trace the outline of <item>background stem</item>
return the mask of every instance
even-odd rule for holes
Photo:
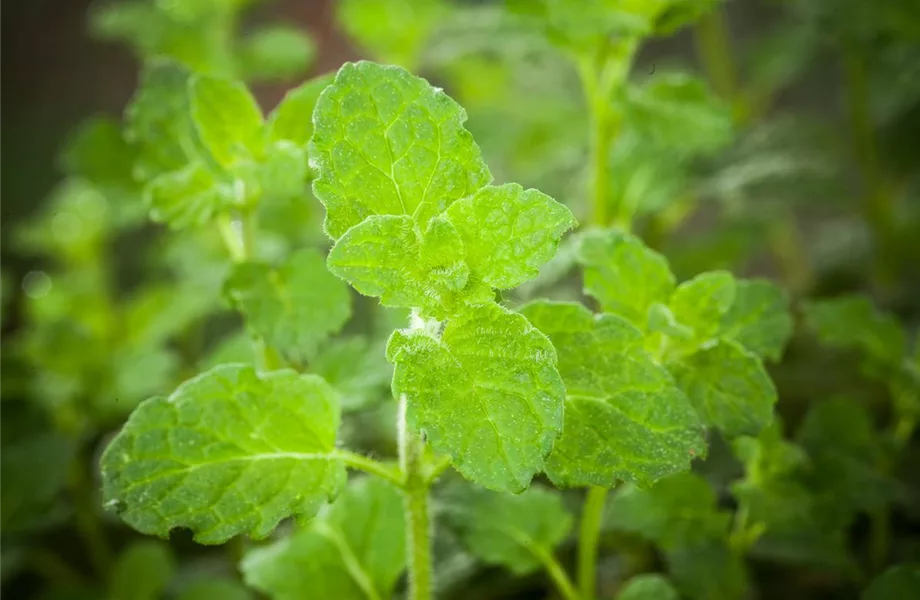
[[[591,600],[595,599],[596,581],[596,570],[600,527],[608,489],[594,486],[589,488],[584,502],[581,521],[579,540],[578,569],[578,583],[581,596],[586,600]]]

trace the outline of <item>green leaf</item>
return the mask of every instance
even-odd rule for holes
[[[217,579],[209,577],[202,577],[185,586],[178,596],[178,600],[252,600],[253,596],[245,587],[231,579]]]
[[[879,312],[868,299],[860,296],[844,296],[832,299],[815,301],[806,304],[804,309],[807,322],[823,342],[831,346],[846,349],[856,349],[865,353],[870,357],[886,364],[899,363],[905,353],[906,343],[904,333],[894,316]]]
[[[264,196],[277,201],[292,200],[296,202],[303,202],[306,195],[306,189],[309,172],[305,150],[294,143],[284,140],[280,140],[269,145],[264,162],[256,163],[255,179],[248,182],[258,187],[251,196],[256,198]]]
[[[303,362],[315,355],[320,345],[332,334],[339,331],[350,316],[350,299],[347,287],[327,270],[322,257],[316,250],[304,249],[290,255],[277,269],[261,263],[250,262],[237,264],[225,284],[224,292],[230,303],[244,315],[248,329],[253,336],[259,337],[286,357],[298,362]]]
[[[412,218],[406,215],[374,215],[348,230],[336,243],[326,260],[330,271],[350,284],[359,292],[366,295],[380,297],[382,305],[390,307],[420,308],[424,314],[440,319],[455,313],[464,302],[475,302],[491,301],[495,294],[485,285],[472,279],[469,268],[463,260],[464,250],[460,235],[450,221],[442,217],[432,219],[423,235],[415,226]]]
[[[861,596],[861,600],[899,600],[920,596],[920,565],[914,564],[900,564],[889,568],[879,576],[875,578],[863,592]]]
[[[384,358],[384,343],[370,343],[366,338],[355,336],[335,340],[326,345],[310,363],[310,370],[323,378],[339,392],[343,412],[355,411],[374,404],[389,396],[389,385],[392,379],[393,368]]]
[[[636,237],[613,230],[586,233],[582,238],[578,253],[578,260],[584,267],[584,292],[597,299],[604,311],[624,317],[642,330],[646,328],[649,309],[654,302],[667,303],[675,285],[675,280],[664,257],[648,248]]]
[[[313,185],[314,194],[327,208],[325,229],[334,240],[370,215],[412,215],[424,226],[431,217],[440,213],[456,200],[470,195],[490,182],[491,176],[471,135],[463,128],[466,112],[444,93],[401,68],[365,62],[346,63],[337,73],[334,83],[322,93],[314,111],[314,133],[310,145],[310,159],[319,174]]]
[[[123,136],[119,123],[108,117],[94,117],[83,122],[70,136],[61,157],[62,166],[66,172],[86,179],[96,185],[127,189],[133,189],[132,168],[135,159],[134,148],[128,145]]]
[[[406,398],[408,424],[414,429],[424,431],[434,451],[450,456],[454,467],[467,478],[489,489],[518,492],[526,488],[534,474],[543,468],[544,460],[562,427],[565,390],[556,367],[556,354],[549,340],[521,316],[493,304],[472,308],[448,322],[440,338],[423,329],[395,331],[388,344],[387,359],[395,365],[393,395]]]
[[[854,511],[873,512],[885,506],[895,495],[894,483],[878,469],[884,460],[885,450],[873,425],[872,417],[866,408],[853,400],[838,398],[813,404],[797,432],[796,438],[811,458],[812,468],[809,473],[809,487],[833,500],[829,508],[842,513],[841,520],[846,522]]]
[[[375,59],[383,63],[396,64],[414,70],[418,65],[424,46],[435,27],[448,10],[444,0],[343,0],[337,4],[337,20],[349,37],[353,39]]]
[[[360,600],[391,597],[395,585],[405,567],[406,545],[402,495],[391,485],[376,478],[362,477],[349,484],[337,501],[302,530],[274,544],[250,551],[243,560],[242,569],[246,583],[276,600],[296,600],[304,598],[327,598],[339,600]]]
[[[190,158],[185,149],[191,146],[194,133],[189,115],[188,90],[189,73],[186,69],[171,61],[163,59],[147,61],[141,74],[139,86],[125,112],[125,139],[137,149],[138,154],[134,169],[137,177],[142,181],[147,181],[162,173],[183,168],[188,164]]]
[[[582,57],[609,44],[611,39],[622,38],[636,38],[650,34],[655,20],[665,4],[665,0],[519,0],[512,3],[512,9],[526,16],[532,17],[536,24],[544,29],[545,35],[554,43]]]
[[[171,580],[176,567],[175,562],[168,546],[162,542],[151,540],[143,540],[134,543],[121,553],[115,563],[109,576],[109,600],[158,600]]]
[[[680,386],[690,399],[704,424],[718,429],[730,437],[748,434],[755,435],[772,421],[773,407],[777,399],[777,392],[760,359],[735,342],[723,340],[716,344],[669,365]]]
[[[748,577],[743,557],[734,551],[722,540],[713,540],[691,545],[686,545],[667,552],[665,557],[670,574],[682,594],[693,600],[743,600],[748,587]]]
[[[325,74],[313,78],[287,92],[282,100],[269,116],[268,121],[268,129],[270,138],[275,141],[282,140],[289,141],[305,149],[313,133],[313,122],[311,117],[318,99],[322,91],[333,82],[333,74]]]
[[[217,163],[226,168],[231,168],[237,163],[255,156],[261,156],[263,150],[263,120],[260,108],[244,84],[240,82],[202,76],[197,76],[190,81],[189,91],[191,116],[200,139]]]
[[[0,490],[0,527],[6,536],[43,530],[67,516],[67,507],[63,502],[70,466],[74,457],[74,444],[61,434],[54,432],[48,419],[37,406],[8,400],[4,390],[2,429],[2,451],[0,455],[0,468],[2,472],[2,486]]]
[[[736,292],[734,302],[722,318],[719,336],[726,339],[735,340],[748,350],[768,360],[777,361],[781,358],[783,350],[793,330],[793,320],[790,313],[788,296],[780,287],[766,280],[737,280],[735,288]]]
[[[553,554],[554,549],[565,540],[571,529],[573,519],[564,506],[560,494],[534,485],[519,495],[491,492],[479,489],[471,489],[446,507],[451,522],[458,531],[463,543],[473,555],[487,564],[503,566],[519,576],[534,572],[543,565],[542,557]]]
[[[625,120],[643,139],[647,139],[672,153],[687,155],[711,153],[730,143],[733,137],[731,112],[729,107],[711,92],[703,80],[685,73],[673,72],[657,74],[649,77],[640,85],[627,85],[625,99]]]
[[[594,316],[580,304],[538,301],[522,308],[521,312],[551,340],[559,356],[559,370],[566,387],[565,421],[562,435],[556,442],[547,461],[546,472],[555,485],[567,487],[595,485],[612,488],[620,479],[646,485],[675,472],[689,469],[692,457],[705,454],[705,442],[700,424],[692,405],[665,368],[656,364],[644,350],[642,333],[625,320],[612,315]]]
[[[671,584],[664,576],[657,574],[641,574],[631,578],[625,583],[616,596],[616,600],[679,600],[678,593]]]
[[[661,480],[646,490],[627,483],[621,486],[607,503],[604,524],[613,529],[635,533],[666,550],[724,538],[732,515],[718,509],[715,493],[707,482],[698,475],[688,472],[676,474]]]
[[[670,301],[670,309],[678,322],[693,329],[693,337],[689,343],[679,345],[694,350],[710,342],[720,329],[721,319],[733,304],[736,296],[736,281],[730,273],[723,271],[712,271],[698,276],[679,285],[674,292]]]
[[[335,495],[345,480],[345,469],[337,459],[335,439],[339,423],[339,410],[335,392],[320,378],[287,370],[258,375],[250,366],[224,364],[182,384],[169,398],[153,398],[141,404],[102,456],[103,493],[105,506],[117,512],[127,523],[142,533],[166,537],[174,526],[190,528],[199,543],[217,544],[243,532],[259,539],[269,534],[280,520],[289,516],[312,517],[325,500]]]
[[[281,80],[290,78],[303,73],[314,59],[316,54],[316,46],[311,37],[298,28],[283,24],[277,24],[261,28],[243,40],[240,50],[240,68],[247,80]]]
[[[446,214],[459,233],[464,245],[466,262],[479,279],[494,288],[509,289],[537,276],[540,267],[554,255],[563,234],[577,224],[569,209],[535,189],[526,190],[514,183],[501,186],[491,186],[483,188],[470,198],[460,200],[451,205]]]
[[[145,200],[150,211],[150,218],[155,221],[168,224],[172,229],[181,229],[194,226],[202,226],[210,222],[220,212],[243,201],[231,186],[218,180],[203,164],[196,162],[188,165],[179,170],[161,174],[152,180],[145,188]]]

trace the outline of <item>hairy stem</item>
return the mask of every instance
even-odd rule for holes
[[[354,468],[376,476],[386,480],[399,488],[405,488],[404,476],[402,472],[388,465],[362,455],[345,450],[337,450],[336,455],[346,466]]]
[[[591,600],[595,599],[596,581],[596,569],[601,522],[608,489],[595,486],[589,488],[583,506],[580,529],[578,563],[578,583],[581,596],[586,600]]]
[[[429,490],[430,482],[425,473],[424,454],[424,442],[418,434],[408,430],[406,419],[406,397],[402,396],[399,401],[398,437],[399,441],[399,457],[401,469],[404,475],[404,503],[406,515],[407,561],[409,576],[409,600],[431,600],[433,585],[431,546],[431,526],[429,510]]]

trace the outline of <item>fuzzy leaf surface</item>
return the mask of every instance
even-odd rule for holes
[[[777,397],[776,389],[759,358],[736,342],[721,340],[716,344],[669,365],[680,386],[691,400],[700,418],[706,426],[715,427],[730,437],[741,435],[755,435],[771,422]]]
[[[699,420],[690,402],[666,369],[655,362],[644,350],[642,333],[623,318],[612,315],[594,315],[580,304],[538,301],[524,307],[521,312],[552,341],[559,356],[559,367],[567,392],[563,433],[554,445],[546,466],[546,472],[555,485],[567,487],[596,485],[612,488],[620,479],[646,485],[672,473],[689,469],[692,457],[705,454],[705,442]]]
[[[267,537],[281,519],[291,516],[309,518],[344,484],[345,471],[336,454],[335,441],[340,418],[336,393],[320,378],[285,370],[258,375],[251,366],[223,364],[183,384],[169,398],[153,398],[142,403],[106,450],[102,458],[103,503],[139,532],[166,537],[174,527],[191,528],[198,543],[217,544],[244,532],[255,538]]]
[[[788,296],[780,287],[766,280],[737,280],[734,302],[721,319],[720,337],[735,340],[747,349],[767,360],[778,361],[793,330],[793,320],[790,312]]]
[[[646,327],[649,308],[657,302],[666,304],[675,286],[675,279],[664,257],[648,248],[636,237],[616,231],[610,230],[586,233],[582,238],[577,258],[584,268],[584,291],[597,299],[604,311],[622,316],[641,329]]]
[[[414,215],[424,226],[429,218],[440,213],[456,200],[471,195],[491,181],[491,176],[470,133],[463,127],[466,112],[442,91],[401,68],[362,61],[346,64],[339,70],[333,83],[320,96],[314,112],[314,131],[310,146],[310,159],[318,174],[313,186],[314,194],[327,207],[325,230],[334,240],[370,215]]]
[[[520,185],[511,183],[500,186],[489,186],[480,190],[470,198],[454,202],[447,211],[447,216],[457,229],[464,244],[466,262],[479,279],[494,288],[509,289],[537,276],[540,267],[554,255],[563,234],[577,224],[569,209],[535,189],[524,190]]]
[[[405,395],[407,402],[407,420],[414,429],[424,431],[434,450],[450,456],[454,467],[467,478],[487,488],[499,491],[519,492],[527,487],[533,475],[543,468],[545,459],[562,427],[565,390],[556,366],[556,353],[549,340],[522,316],[492,304],[474,307],[449,321],[439,339],[422,330],[397,330],[388,342],[387,357],[395,366],[393,389],[395,397]]]

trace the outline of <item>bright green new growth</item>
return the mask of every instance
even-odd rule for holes
[[[777,359],[791,332],[792,324],[788,309],[788,301],[779,289],[764,281],[737,281],[727,272],[716,271],[702,274],[678,286],[664,257],[645,247],[638,238],[614,231],[602,231],[584,235],[577,256],[585,268],[585,292],[598,300],[602,309],[627,319],[645,335],[645,347],[659,364],[667,368],[691,402],[703,424],[717,428],[729,436],[757,433],[770,422],[777,392],[764,367],[762,358]]]
[[[525,488],[534,474],[542,469],[543,462],[562,426],[564,386],[556,369],[556,353],[549,341],[522,316],[492,304],[474,308],[447,323],[439,338],[424,330],[397,330],[391,338],[387,350],[387,358],[396,365],[393,383],[393,394],[407,397],[407,420],[412,427],[426,432],[427,439],[435,450],[451,455],[453,466],[468,478],[490,489],[518,492]]]
[[[670,473],[689,469],[692,458],[705,454],[705,442],[700,424],[692,405],[665,368],[661,366],[644,350],[641,332],[623,319],[613,315],[593,315],[580,304],[536,301],[520,311],[551,339],[559,355],[559,369],[566,386],[565,422],[562,436],[556,442],[547,461],[546,472],[554,484],[565,487],[594,485],[612,488],[620,479],[646,485]]]
[[[169,398],[153,398],[141,404],[102,457],[103,501],[140,532],[166,537],[175,526],[191,528],[200,543],[220,543],[243,532],[259,539],[269,534],[281,519],[291,516],[311,518],[323,503],[336,495],[345,481],[345,470],[334,447],[340,418],[336,394],[321,378],[285,370],[260,375],[250,366],[224,364],[183,384]]]
[[[315,355],[320,344],[331,334],[340,330],[350,316],[348,288],[326,269],[322,256],[314,250],[306,249],[292,254],[277,269],[263,263],[249,262],[237,264],[224,285],[225,294],[233,305],[245,316],[248,329],[253,336],[263,339],[266,343],[293,361],[302,362]]]
[[[454,467],[470,479],[491,489],[520,492],[540,469],[562,426],[564,387],[555,366],[557,356],[550,342],[523,317],[495,305],[495,289],[508,289],[536,276],[540,266],[553,256],[563,234],[576,224],[569,210],[542,193],[515,185],[487,186],[491,177],[470,134],[462,127],[465,111],[443,93],[402,69],[363,62],[345,65],[315,105],[314,135],[310,143],[311,161],[317,171],[313,192],[327,207],[326,230],[337,241],[328,258],[329,269],[362,293],[379,297],[384,305],[414,309],[418,326],[394,333],[387,348],[387,358],[396,365],[392,391],[405,400],[408,426],[424,432],[433,449],[449,456]]]
[[[241,565],[247,584],[277,600],[296,600],[304,598],[332,598],[344,600],[380,600],[391,597],[394,586],[405,567],[405,521],[403,515],[401,494],[391,485],[372,477],[362,477],[350,483],[341,496],[301,530],[282,540],[247,553]]]

